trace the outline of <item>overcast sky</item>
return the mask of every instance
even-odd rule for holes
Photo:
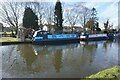
[[[102,27],[104,22],[108,19],[109,19],[110,23],[113,24],[114,28],[117,28],[118,24],[118,4],[119,0],[99,0],[101,1],[97,0],[91,0],[93,1],[89,0],[84,0],[85,3],[86,2],[87,3],[83,6],[85,6],[91,9],[94,7],[95,7],[98,13],[99,21],[101,29]],[[29,1],[45,1],[43,2],[47,1],[45,2],[51,2],[55,3],[57,0],[16,0],[17,2],[21,2],[22,1],[22,2],[26,1],[24,2]],[[59,0],[62,2],[83,2],[83,1],[83,0]],[[0,1],[3,2],[1,0]],[[3,0],[5,1],[7,0]]]

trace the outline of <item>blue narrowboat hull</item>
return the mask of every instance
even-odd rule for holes
[[[85,34],[81,35],[77,34],[50,34],[45,31],[36,31],[34,36],[33,37],[32,42],[35,43],[39,44],[37,43],[42,44],[56,44],[69,43],[73,43],[77,42],[77,44],[80,40],[83,41],[97,41],[102,40],[113,39],[113,35],[109,35],[102,33],[104,34]]]
[[[33,38],[33,43],[36,44],[57,44],[70,43],[74,43],[79,42],[80,38],[79,39],[79,34],[49,34],[47,35],[41,36],[37,36]]]
[[[62,40],[58,39],[53,39],[55,40],[46,40],[34,41],[31,43],[36,44],[61,44],[74,43],[79,43],[80,39],[60,39]]]
[[[96,38],[80,38],[81,41],[96,41],[107,40],[110,38],[106,37],[98,37]]]

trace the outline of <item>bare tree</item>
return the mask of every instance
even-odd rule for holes
[[[16,31],[16,35],[17,33],[19,23],[18,20],[21,14],[20,13],[20,9],[21,11],[20,7],[21,5],[20,4],[22,3],[16,2],[3,2],[5,3],[1,3],[0,14],[0,19],[5,23],[6,23],[12,27],[14,27],[12,28]]]
[[[73,29],[78,20],[79,15],[79,11],[77,7],[70,7],[66,8],[64,13],[65,15],[65,23],[68,23],[72,28],[72,32],[73,30]]]
[[[66,18],[65,23],[69,22],[68,23],[72,26],[70,27],[74,27],[75,24],[81,24],[82,25],[84,30],[85,30],[85,26],[87,22],[88,22],[90,18],[90,13],[91,15],[90,11],[91,13],[90,9],[86,8],[88,7],[82,6],[86,3],[82,2],[78,2],[80,3],[76,3],[71,6],[71,5],[67,7],[69,8],[66,8],[65,12],[64,10],[65,18]]]
[[[113,28],[113,23],[110,24],[110,20],[108,18],[107,20],[104,24],[104,27],[105,31],[108,31]]]
[[[53,28],[54,20],[54,7],[53,3],[49,2],[46,4],[48,4],[45,8],[45,15],[44,16],[48,25],[49,29],[49,31]]]
[[[81,13],[79,17],[79,22],[83,27],[84,32],[85,30],[85,28],[87,23],[91,17],[91,15],[90,17],[91,13],[90,9],[89,9],[86,7],[82,6],[81,9]]]
[[[42,22],[43,16],[45,12],[44,11],[45,2],[35,2],[34,4],[36,12],[38,16],[39,24],[41,28],[43,24]]]

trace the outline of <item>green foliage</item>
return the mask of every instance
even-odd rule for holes
[[[104,27],[106,31],[108,28],[109,22],[109,18],[105,24],[104,22]]]
[[[0,42],[15,42],[19,41],[19,39],[11,37],[2,37],[1,39],[0,37]]]
[[[99,28],[100,27],[96,28],[96,31],[100,32],[102,30]]]
[[[63,18],[62,13],[62,9],[61,2],[59,0],[56,2],[54,15],[55,19],[55,30],[58,31],[62,31],[63,29],[62,25],[63,21],[62,16]]]
[[[116,66],[112,67],[112,68],[101,71],[96,74],[92,75],[86,78],[113,78],[117,80],[120,80],[120,76],[119,78],[120,74],[120,66]]]
[[[91,17],[87,23],[86,23],[85,27],[90,29],[92,31],[101,31],[101,28],[100,30],[98,21],[97,12],[95,8],[92,8],[91,13]]]
[[[97,12],[95,8],[92,8],[91,12],[92,10],[91,14],[91,18],[93,22],[92,21],[92,25],[91,28],[92,26],[92,31],[96,30],[94,29],[99,29],[99,25],[98,21]]]
[[[36,14],[35,16],[35,14],[31,8],[27,7],[26,6],[24,13],[23,22],[23,26],[26,28],[38,29],[38,18]]]
[[[95,8],[92,8],[91,13],[91,17],[95,23],[98,21],[97,12]]]
[[[94,28],[94,23],[93,19],[91,19],[86,23],[86,27],[90,29],[92,32]]]
[[[100,23],[96,22],[96,28],[99,28],[99,24]]]
[[[98,31],[98,32],[102,30],[99,28],[99,23],[97,21],[96,26],[96,31]]]

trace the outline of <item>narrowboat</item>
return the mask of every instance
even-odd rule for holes
[[[108,34],[109,40],[116,41],[120,41],[120,33],[110,33],[112,34]]]
[[[52,34],[47,31],[43,31],[37,30],[39,31],[35,31],[35,32],[32,39],[33,43],[47,44],[55,44],[68,43],[72,43],[79,42],[80,37],[79,34]]]
[[[103,40],[107,40],[108,38],[107,34],[102,33],[104,34],[93,34],[85,33],[81,33],[80,38],[81,41],[94,41]]]

